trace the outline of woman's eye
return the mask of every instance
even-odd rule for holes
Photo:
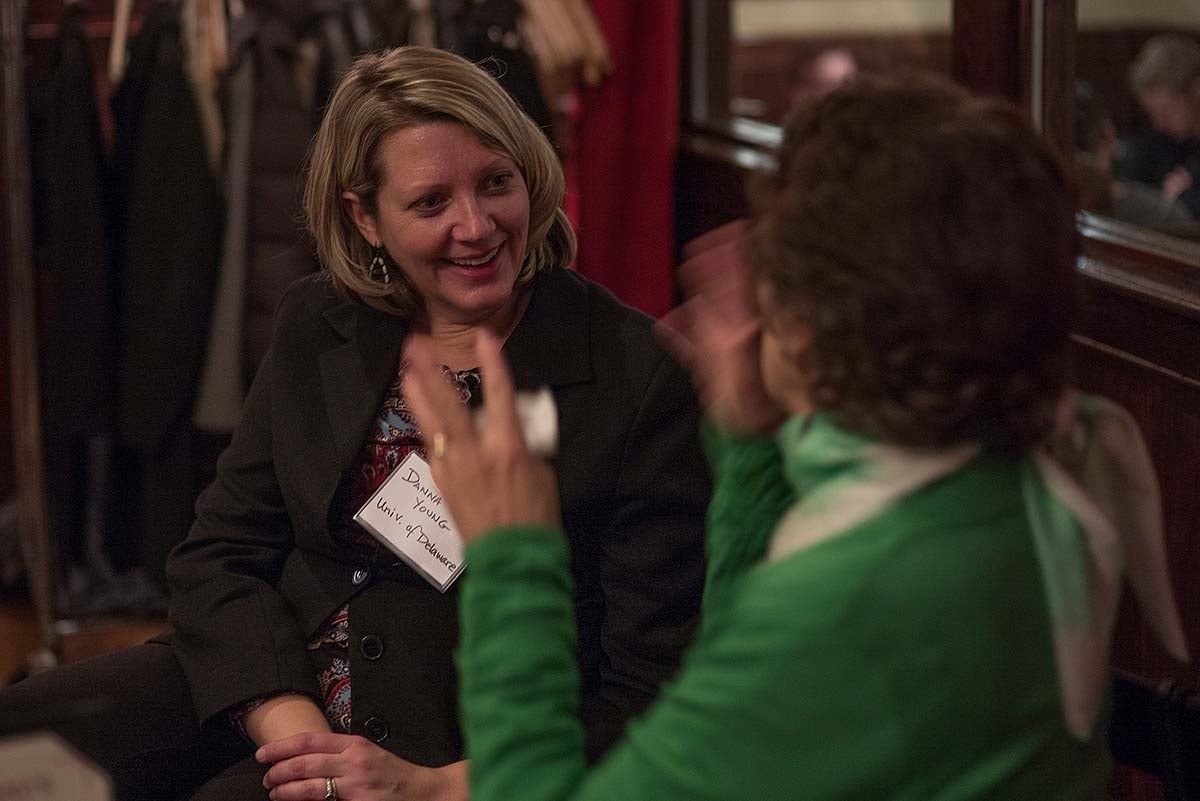
[[[413,205],[417,210],[427,212],[437,210],[442,204],[442,197],[435,195],[429,195],[419,199]]]
[[[486,184],[490,189],[503,189],[508,187],[512,179],[512,174],[507,172],[492,175],[487,179]]]

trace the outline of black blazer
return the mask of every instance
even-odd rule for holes
[[[330,507],[337,485],[353,462],[395,373],[406,329],[404,321],[341,297],[323,274],[302,279],[286,293],[277,315],[276,336],[246,401],[243,419],[218,465],[218,478],[198,501],[196,523],[168,563],[174,643],[202,721],[255,696],[287,690],[319,694],[304,643],[341,604],[350,601],[353,730],[418,764],[441,765],[463,757],[452,654],[458,637],[455,586],[443,595],[390,555],[372,564],[357,561],[330,537]],[[653,339],[650,320],[575,273],[560,271],[539,276],[526,312],[505,346],[518,388],[552,387],[560,413],[560,453],[556,465],[575,582],[583,719],[593,757],[606,749],[674,671],[695,627],[703,581],[702,529],[711,481],[696,439],[698,411],[687,377]]]

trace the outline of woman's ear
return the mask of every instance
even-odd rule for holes
[[[779,334],[781,349],[785,357],[797,363],[801,363],[810,348],[812,340],[811,328],[795,320],[790,320],[781,327]]]
[[[761,282],[757,285],[755,296],[758,315],[763,328],[769,330],[778,343],[782,354],[790,360],[801,360],[811,345],[812,337],[811,329],[796,316],[780,309],[774,301],[775,295],[768,284]]]
[[[342,195],[342,201],[363,238],[373,247],[378,247],[381,243],[375,216],[367,210],[357,193],[347,190]]]

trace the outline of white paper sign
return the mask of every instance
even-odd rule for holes
[[[465,566],[462,539],[432,477],[429,464],[415,452],[408,455],[354,516],[355,520],[443,593],[453,583]]]

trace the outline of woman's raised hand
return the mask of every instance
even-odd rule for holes
[[[769,396],[763,384],[760,362],[761,322],[755,298],[755,286],[741,252],[749,224],[745,220],[727,224],[696,239],[684,247],[685,262],[680,266],[680,278],[686,297],[685,302],[663,318],[656,329],[663,342],[690,373],[706,415],[718,426],[734,433],[749,435],[771,432],[787,417],[782,407]]]
[[[276,740],[260,747],[256,753],[257,761],[272,764],[263,779],[272,801],[323,801],[329,797],[340,801],[466,801],[469,795],[465,760],[439,768],[423,767],[404,760],[361,736],[312,732]]]
[[[403,388],[406,401],[416,418],[426,444],[432,475],[446,501],[463,540],[469,542],[492,529],[512,525],[562,526],[555,475],[548,464],[528,452],[519,426],[512,380],[497,339],[482,329],[477,335],[475,349],[482,376],[484,402],[481,416],[476,418],[459,399],[434,360],[427,336],[413,335],[404,350],[408,361]]]

